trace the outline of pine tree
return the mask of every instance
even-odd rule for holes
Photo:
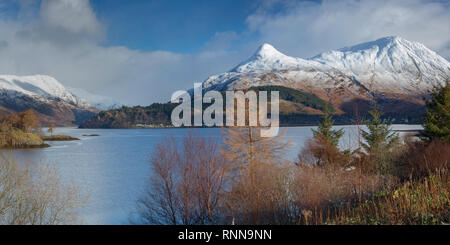
[[[381,117],[383,113],[378,108],[376,103],[375,103],[369,113],[373,120],[366,120],[366,126],[369,131],[362,130],[361,133],[362,137],[366,142],[361,144],[368,156],[370,162],[375,169],[382,173],[386,173],[390,169],[391,159],[391,155],[390,153],[392,149],[399,140],[398,134],[392,131],[391,124],[389,120],[382,120]]]
[[[426,118],[424,122],[424,130],[420,137],[428,141],[434,138],[439,138],[443,140],[450,140],[450,79],[447,79],[444,85],[437,86],[431,93],[432,98],[427,104],[427,109]]]
[[[334,120],[332,120],[332,116],[329,111],[329,107],[328,102],[325,106],[324,110],[324,114],[322,118],[322,122],[318,125],[318,129],[316,130],[312,129],[314,137],[314,138],[327,141],[327,143],[328,143],[336,147],[338,146],[339,140],[343,135],[344,133],[343,129],[337,130],[333,130],[331,129],[334,123]]]

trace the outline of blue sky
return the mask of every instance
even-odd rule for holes
[[[323,52],[377,39],[381,37],[397,35],[412,41],[420,42],[446,58],[450,59],[450,2],[427,0],[336,0],[310,1],[288,0],[88,0],[0,0],[0,74],[30,75],[43,74],[53,76],[65,86],[80,88],[90,92],[110,97],[129,105],[168,101],[173,91],[192,88],[194,82],[201,82],[210,76],[227,71],[253,54],[260,44],[269,43],[282,52],[291,56],[306,58]]]
[[[145,0],[126,1],[120,0],[91,0],[92,5],[100,20],[104,21],[108,27],[108,38],[106,44],[111,45],[124,45],[133,49],[148,50],[165,50],[182,53],[198,52],[217,32],[233,31],[239,33],[246,32],[245,20],[259,4],[254,0],[229,0],[225,1],[197,0],[193,1],[181,0],[170,1],[164,0],[149,1]]]

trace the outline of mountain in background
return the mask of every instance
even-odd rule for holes
[[[365,117],[374,100],[385,111],[384,117],[389,117],[397,123],[421,123],[425,112],[424,100],[428,95],[429,90],[438,83],[443,83],[450,75],[450,64],[446,59],[419,43],[406,40],[400,37],[385,37],[374,41],[323,53],[310,58],[304,59],[287,56],[268,44],[261,45],[252,57],[227,72],[211,76],[203,82],[204,91],[213,90],[221,91],[230,90],[251,90],[280,91],[280,119],[282,125],[317,124],[327,102],[331,105],[337,123],[345,124],[352,123],[356,116]],[[120,109],[106,111],[82,124],[81,127],[108,128],[134,127],[139,124],[148,125],[170,124],[170,115],[172,106],[156,103],[148,107],[124,107]]]
[[[54,78],[46,75],[22,76],[4,75],[0,75],[0,115],[32,109],[37,112],[41,121],[45,125],[52,123],[62,126],[75,125],[97,114],[100,109],[110,109],[116,104],[111,100],[103,97],[90,94],[81,90],[75,89],[68,90]]]
[[[337,111],[337,115],[352,114],[355,109],[355,105],[359,105],[362,113],[367,111],[368,101],[375,99],[381,103],[385,111],[392,113],[414,114],[419,110],[423,111],[423,98],[433,86],[450,77],[450,64],[446,59],[419,43],[406,40],[400,37],[386,37],[374,41],[323,53],[308,59],[295,58],[283,54],[269,44],[263,44],[251,58],[227,72],[209,77],[202,85],[207,90],[243,90],[257,86],[282,86],[317,95],[321,99],[329,101]]]
[[[386,37],[374,41],[323,53],[310,58],[304,59],[287,56],[268,44],[261,45],[252,57],[227,72],[211,76],[203,82],[203,90],[273,90],[280,91],[280,122],[285,125],[308,124],[315,124],[319,121],[324,107],[328,101],[331,105],[338,123],[351,123],[355,116],[365,116],[372,102],[376,101],[385,113],[385,117],[390,117],[398,123],[420,123],[425,112],[424,99],[432,87],[450,77],[450,64],[446,59],[419,43],[409,41],[399,37]],[[66,88],[52,77],[40,75],[22,77],[6,75],[0,75],[0,113],[7,113],[33,109],[39,113],[44,122],[55,122],[61,125],[78,124],[95,115],[92,119],[81,124],[82,127],[134,127],[138,125],[153,125],[170,124],[170,115],[173,105],[169,105],[156,103],[146,107],[122,107],[115,110],[120,105],[111,99],[91,94],[80,89]],[[99,109],[104,111],[96,116]]]

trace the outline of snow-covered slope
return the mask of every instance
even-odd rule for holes
[[[49,76],[44,75],[24,76],[4,75],[0,75],[0,90],[9,91],[13,91],[36,98],[40,97],[44,99],[59,99],[71,104],[75,105],[79,104],[77,98],[71,93],[61,84],[54,78]]]
[[[82,89],[77,88],[67,87],[68,92],[69,91],[75,96],[83,103],[86,103],[100,110],[107,110],[117,108],[121,106],[121,104],[111,98],[95,94],[93,94]]]
[[[212,76],[205,80],[203,86],[210,89],[241,89],[253,86],[272,85],[279,85],[308,90],[335,89],[339,88],[355,95],[365,92],[392,93],[415,95],[425,92],[435,83],[444,81],[450,74],[450,63],[445,59],[418,42],[411,42],[399,37],[386,37],[374,41],[320,54],[311,58],[305,59],[290,57],[281,53],[269,44],[262,45],[252,57],[228,72]]]
[[[21,76],[7,75],[0,75],[0,91],[2,91],[10,96],[28,96],[34,99],[43,101],[54,100],[70,104],[77,107],[84,108],[89,108],[94,107],[101,110],[104,109],[108,109],[118,105],[119,103],[107,97],[96,95],[83,90],[82,89],[65,87],[54,78],[46,75]]]
[[[0,75],[0,108],[2,111],[15,112],[32,109],[39,113],[41,121],[44,125],[55,122],[58,126],[78,124],[94,115],[100,109],[108,109],[117,104],[116,102],[108,98],[91,94],[79,89],[67,89],[53,77],[42,75],[26,76]]]
[[[247,60],[231,70],[231,72],[238,72],[243,73],[247,72],[262,71],[281,70],[297,68],[312,66],[321,65],[313,61],[310,61],[298,58],[291,57],[283,54],[277,50],[271,45],[266,43],[266,44],[261,45],[254,55]]]
[[[405,92],[410,91],[418,91],[429,88],[435,82],[445,80],[450,74],[450,63],[445,59],[423,45],[424,44],[409,41],[399,37],[386,37],[370,42],[334,51],[323,53],[311,59],[339,70],[349,75],[356,77],[358,80],[375,89],[390,89],[401,88]]]

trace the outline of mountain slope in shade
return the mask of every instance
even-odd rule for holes
[[[353,102],[368,101],[375,96],[379,100],[383,100],[387,110],[418,110],[423,104],[423,95],[436,84],[444,81],[450,74],[450,63],[444,58],[417,42],[411,42],[399,37],[386,37],[374,41],[320,54],[311,58],[305,59],[290,57],[281,53],[269,44],[262,45],[253,56],[228,72],[211,76],[203,82],[203,87],[207,90],[229,90],[246,89],[257,86],[283,86],[315,94],[321,98],[329,101],[338,109],[338,113],[348,113]]]

